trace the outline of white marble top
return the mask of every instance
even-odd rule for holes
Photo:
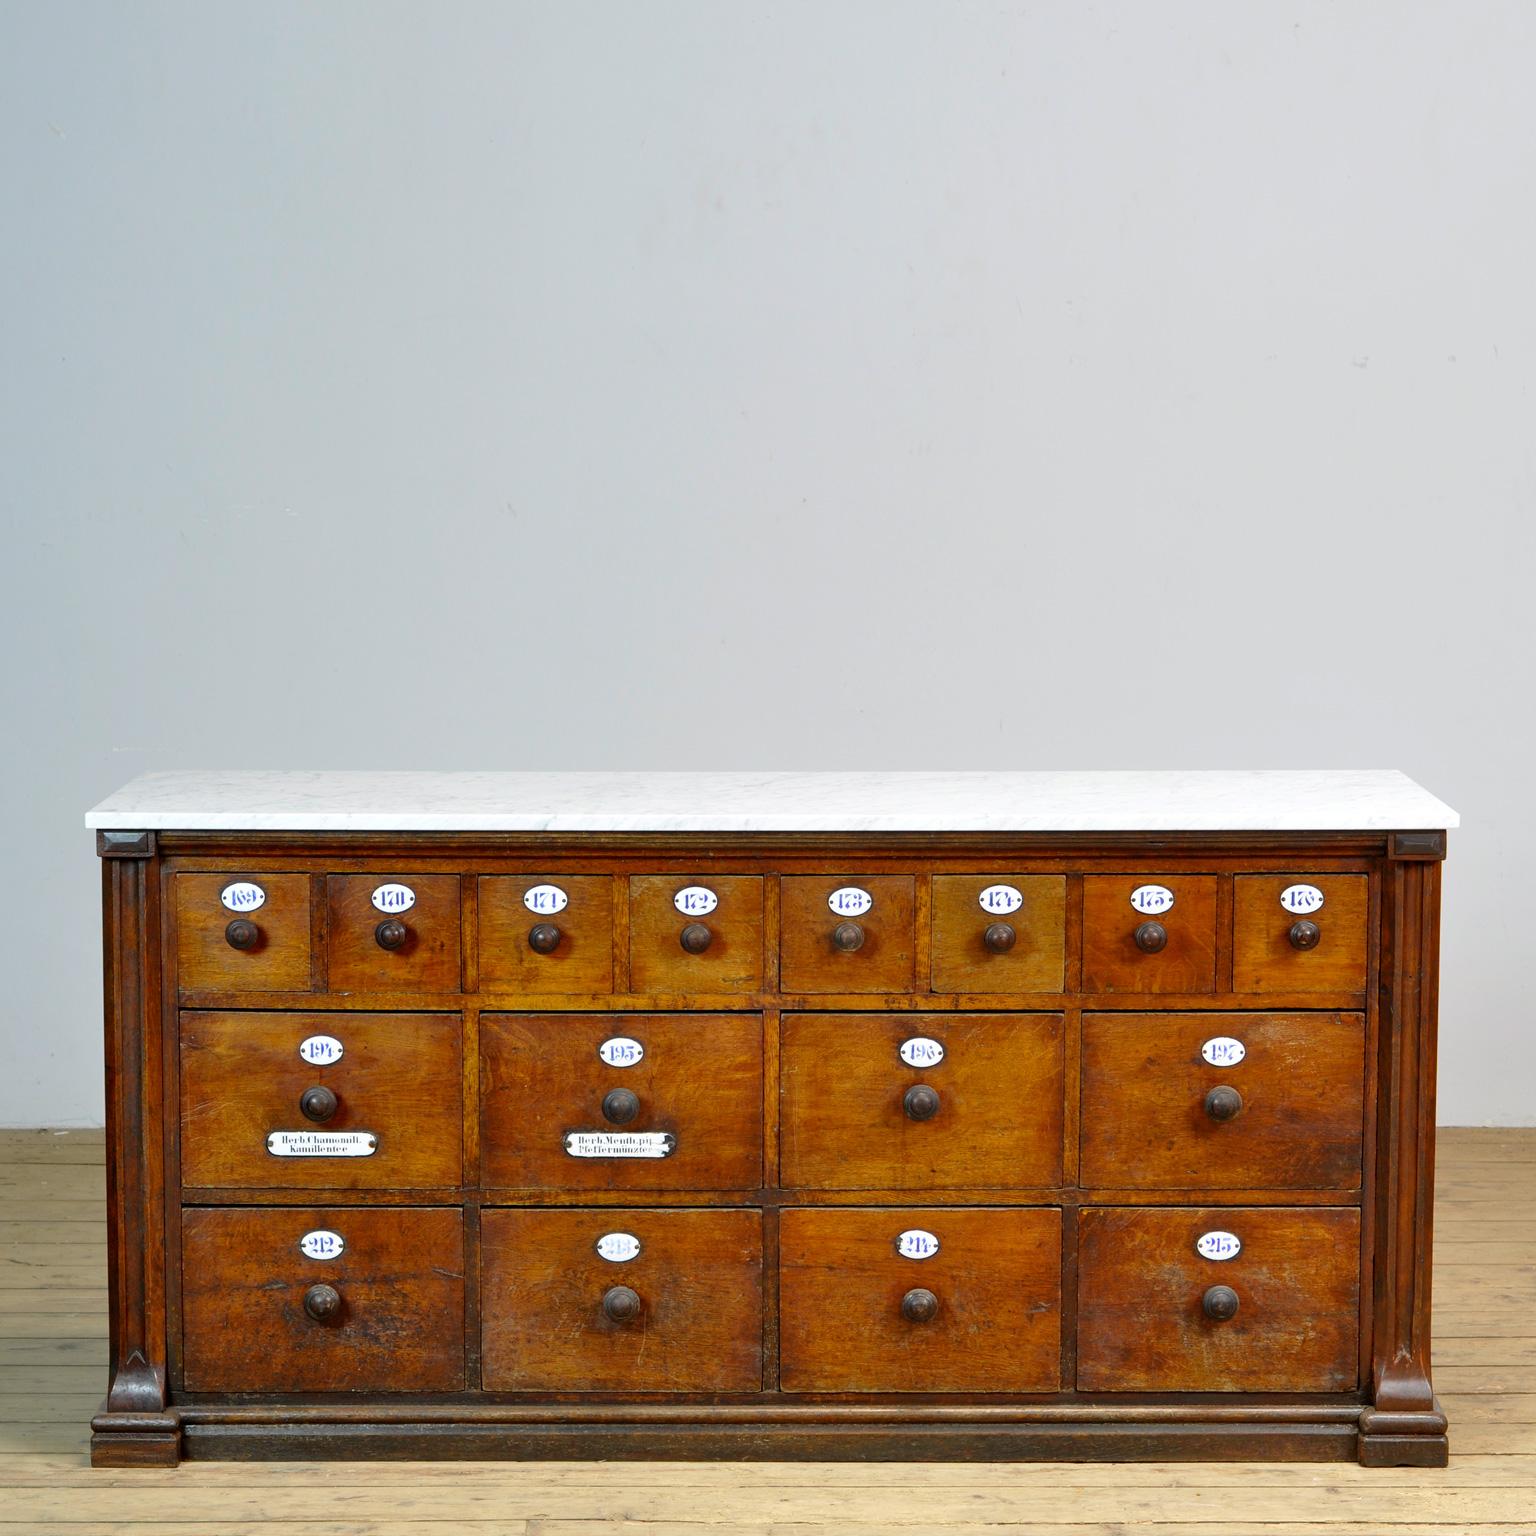
[[[140,776],[86,813],[87,827],[124,829],[642,832],[865,831],[1290,831],[1439,829],[1459,826],[1458,814],[1397,770],[996,772],[319,772],[239,770],[158,772]]]

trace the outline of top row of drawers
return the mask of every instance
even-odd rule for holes
[[[510,875],[176,874],[178,984],[183,991],[455,993],[464,985],[461,955],[472,950],[481,992],[537,996],[610,995],[624,987],[616,972],[618,907],[627,890],[607,875]],[[1065,875],[933,875],[925,978],[918,984],[917,881],[913,875],[779,876],[778,990],[788,994],[1054,994],[1067,990],[1068,925]],[[1081,991],[1091,994],[1199,994],[1218,992],[1218,877],[1210,874],[1094,874],[1081,877]],[[641,995],[753,993],[764,988],[765,876],[636,875],[627,879],[628,991]],[[1366,985],[1368,882],[1366,875],[1300,873],[1236,875],[1232,880],[1230,957],[1232,993],[1359,993]],[[472,880],[476,919],[470,923],[463,898]]]

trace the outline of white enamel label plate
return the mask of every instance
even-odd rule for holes
[[[676,1138],[672,1133],[644,1132],[570,1132],[564,1136],[564,1148],[568,1155],[580,1158],[665,1158],[675,1152]]]
[[[306,1233],[301,1239],[299,1245],[301,1252],[305,1257],[316,1260],[330,1260],[340,1257],[346,1248],[343,1238],[336,1232],[323,1229],[319,1229]]]
[[[997,884],[985,888],[978,897],[980,908],[991,915],[1009,915],[1019,910],[1023,904],[1023,894],[1015,887],[1005,884]]]
[[[263,888],[253,882],[238,881],[225,885],[220,894],[221,904],[228,910],[239,913],[247,913],[257,910],[264,904],[266,897]]]
[[[1324,906],[1324,896],[1321,890],[1311,884],[1295,884],[1283,889],[1278,900],[1285,911],[1293,914],[1304,915],[1319,911]]]
[[[623,1068],[631,1067],[639,1063],[645,1054],[643,1045],[638,1041],[628,1037],[612,1037],[602,1042],[598,1049],[599,1057],[606,1065]]]
[[[939,1240],[933,1233],[920,1229],[911,1229],[901,1233],[897,1239],[896,1245],[898,1253],[909,1259],[920,1260],[931,1258],[939,1252]]]
[[[855,886],[845,886],[833,891],[828,898],[828,906],[833,913],[845,917],[855,917],[864,915],[870,911],[874,903],[872,895],[865,889]]]
[[[1242,1245],[1240,1239],[1233,1233],[1217,1230],[1203,1234],[1198,1239],[1196,1245],[1197,1252],[1206,1259],[1221,1262],[1231,1260],[1239,1255]]]
[[[523,903],[530,912],[541,915],[554,915],[564,910],[568,904],[568,897],[562,888],[552,884],[541,884],[530,887],[523,895]]]
[[[319,1066],[328,1065],[340,1060],[345,1052],[341,1040],[328,1035],[316,1035],[305,1038],[299,1045],[298,1052],[302,1060],[310,1064]]]
[[[371,901],[374,908],[382,913],[400,913],[410,910],[415,904],[415,893],[410,887],[399,883],[386,883],[376,887],[371,896]]]
[[[596,1251],[601,1258],[610,1262],[626,1262],[637,1257],[641,1250],[640,1241],[634,1235],[624,1232],[611,1232],[600,1237],[595,1245]]]
[[[1245,1059],[1246,1051],[1243,1042],[1235,1038],[1218,1036],[1205,1041],[1201,1048],[1202,1059],[1208,1064],[1215,1066],[1232,1066],[1240,1063]]]
[[[267,1150],[272,1155],[282,1157],[364,1157],[374,1155],[378,1140],[372,1132],[332,1132],[316,1130],[312,1131],[274,1131],[267,1136]]]
[[[677,892],[673,899],[675,909],[681,914],[689,916],[700,916],[707,915],[715,911],[718,905],[718,897],[713,891],[701,886],[688,886]]]
[[[1154,915],[1166,912],[1174,906],[1174,896],[1171,890],[1161,885],[1149,884],[1136,887],[1131,894],[1130,903],[1137,912],[1146,915]]]
[[[903,1042],[899,1048],[900,1059],[908,1066],[917,1067],[927,1067],[936,1065],[944,1061],[945,1053],[942,1043],[927,1037],[912,1037]]]

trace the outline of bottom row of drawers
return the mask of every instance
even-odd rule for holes
[[[816,1208],[781,1210],[778,1271],[780,1389],[790,1392],[1054,1392],[1065,1386],[1087,1391],[1344,1391],[1357,1383],[1360,1213],[1354,1208],[1098,1207],[1077,1212],[1076,1378],[1062,1377],[1062,1210],[1055,1208]],[[428,1208],[189,1208],[182,1229],[183,1379],[191,1391],[460,1391],[466,1389],[465,1234],[461,1210]],[[481,1385],[489,1391],[756,1392],[764,1387],[762,1212],[755,1209],[500,1209],[481,1212]]]

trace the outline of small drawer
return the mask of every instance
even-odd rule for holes
[[[1233,991],[1237,993],[1275,993],[1364,992],[1367,972],[1368,879],[1362,875],[1239,875],[1234,883]]]
[[[914,1208],[789,1208],[782,1211],[780,1230],[781,1386],[785,1392],[1053,1392],[1060,1384],[1061,1212],[1053,1208]]]
[[[606,876],[485,876],[478,879],[479,982],[481,992],[503,991],[525,994],[610,994],[613,989],[613,880]]]
[[[1203,994],[1215,991],[1216,917],[1216,877],[1211,875],[1161,875],[1153,874],[1086,876],[1083,882],[1083,991],[1090,993]]]
[[[762,984],[763,942],[763,882],[760,876],[652,876],[632,876],[629,883],[630,917],[630,992],[645,994],[665,993],[724,994],[756,991]]]
[[[1079,1215],[1078,1300],[1078,1388],[1083,1391],[1332,1392],[1356,1387],[1361,1227],[1358,1210],[1335,1208],[1140,1208],[1084,1208]],[[1204,1248],[1235,1255],[1222,1260],[1203,1256]]]
[[[492,1188],[684,1190],[757,1189],[762,1181],[762,1024],[760,1015],[526,1014],[487,1013],[481,1017],[481,1151],[483,1184]]]
[[[794,876],[781,879],[781,990],[787,993],[818,994],[911,993],[914,979],[914,881],[912,876],[850,876]]]
[[[1232,1188],[1357,1189],[1362,1171],[1364,1018],[1356,1013],[1185,1013],[1088,1014],[1084,1016],[1081,1104],[1081,1181],[1088,1187],[1167,1189]]]
[[[785,1014],[781,1027],[782,1183],[816,1189],[1013,1188],[1055,1186],[1061,1179],[1063,1130],[1063,1017],[1052,1014],[804,1014]]]
[[[458,992],[461,984],[460,949],[461,910],[459,876],[392,874],[382,875],[332,875],[327,878],[328,936],[328,989],[334,993]]]
[[[401,1014],[230,1012],[184,1011],[180,1016],[181,1161],[183,1185],[195,1188],[376,1189],[456,1187],[461,1181],[461,1018],[456,1014]]]
[[[232,874],[180,874],[174,878],[178,988],[182,990],[247,991],[310,991],[312,986],[310,877],[300,874]]]
[[[1065,877],[1009,875],[942,875],[932,878],[932,990],[941,993],[1059,993],[1064,986],[1065,910]]]
[[[462,1213],[456,1209],[343,1207],[322,1208],[194,1208],[182,1214],[182,1320],[185,1387],[194,1392],[438,1392],[464,1390],[464,1246]]]
[[[610,1207],[599,1210],[484,1209],[481,1227],[483,1383],[488,1390],[754,1392],[762,1386],[762,1217],[757,1210],[630,1209]]]

